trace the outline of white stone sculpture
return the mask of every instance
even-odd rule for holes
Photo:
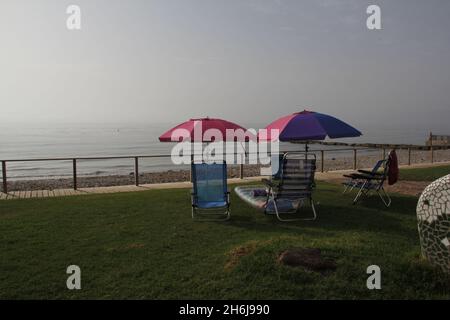
[[[426,187],[419,199],[417,210],[418,226],[422,252],[423,256],[432,264],[438,266],[445,272],[450,273],[450,174],[433,182]]]

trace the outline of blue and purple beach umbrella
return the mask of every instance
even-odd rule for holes
[[[296,141],[323,140],[327,137],[332,138],[357,137],[362,135],[361,132],[348,124],[332,116],[316,112],[304,110],[278,119],[273,122],[266,127],[267,131],[267,138],[262,140],[272,141],[276,140],[289,142]],[[278,129],[278,136],[271,136],[271,129]]]

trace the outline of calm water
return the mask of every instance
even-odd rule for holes
[[[129,124],[125,125],[115,124],[46,124],[39,125],[9,124],[2,124],[0,132],[0,159],[18,159],[41,158],[103,156],[140,155],[169,154],[173,143],[159,143],[158,136],[175,124]],[[427,134],[427,130],[406,127],[402,128],[381,128],[378,124],[377,128],[358,128],[365,133],[363,137],[352,139],[343,139],[338,141],[351,142],[402,143],[424,144]],[[35,179],[45,177],[63,177],[71,175],[72,165],[70,161],[52,161],[50,162],[28,162],[8,163],[8,177],[12,179]],[[78,170],[80,175],[128,174],[133,171],[134,159],[128,159],[115,160],[79,161]],[[182,169],[182,167],[173,165],[167,157],[160,159],[140,159],[140,172],[146,172]],[[298,150],[304,147],[300,145],[282,144],[281,150]],[[350,154],[342,152],[330,152],[327,156],[338,157]],[[254,128],[263,127],[255,125],[246,125]],[[324,146],[316,146],[312,148],[327,148]]]

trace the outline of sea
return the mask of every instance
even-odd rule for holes
[[[0,160],[85,157],[124,156],[163,155],[170,154],[174,143],[160,143],[157,137],[177,123],[136,123],[132,124],[108,123],[39,123],[0,123]],[[362,137],[336,140],[342,142],[391,143],[424,145],[429,129],[406,126],[372,126],[365,123],[364,127],[358,127],[363,133]],[[12,180],[72,177],[72,161],[33,161],[31,162],[7,162],[7,177]],[[115,159],[113,160],[78,160],[77,165],[77,172],[79,176],[123,175],[130,174],[134,171],[134,159]],[[139,160],[139,172],[153,172],[186,169],[187,166],[173,164],[169,158],[143,158]],[[333,157],[351,156],[351,152],[340,150],[344,147],[317,145],[311,145],[310,150],[326,149],[326,158]],[[283,151],[299,151],[304,150],[304,146],[300,144],[282,143],[279,148]],[[264,128],[262,124],[242,124],[248,128]]]

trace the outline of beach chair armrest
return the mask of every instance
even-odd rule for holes
[[[346,175],[344,176],[353,179],[362,179],[369,180],[373,179],[378,178],[378,175],[369,174],[363,173],[352,173],[354,174]]]
[[[350,173],[352,174],[347,174],[343,175],[343,177],[353,179],[366,179],[370,177],[369,175],[360,173]]]
[[[383,173],[379,172],[374,172],[367,170],[365,170],[361,169],[357,171],[360,173],[371,175],[383,175]]]

